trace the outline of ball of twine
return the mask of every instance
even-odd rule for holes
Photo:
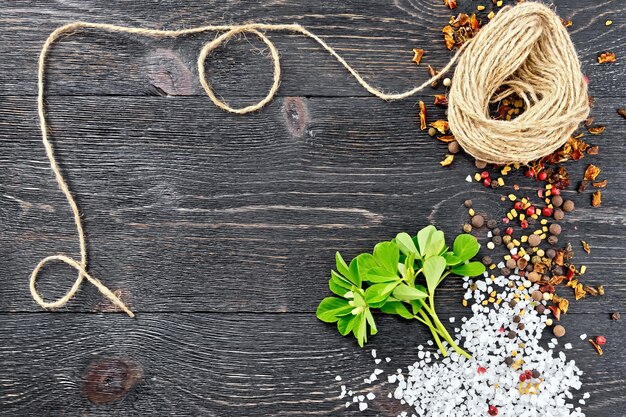
[[[453,82],[449,92],[448,118],[450,130],[464,150],[476,158],[489,163],[504,164],[515,162],[527,163],[551,153],[563,145],[577,128],[580,122],[588,116],[590,110],[586,84],[575,49],[567,32],[558,16],[545,5],[533,2],[526,2],[499,12],[476,36],[464,49],[458,59]],[[518,96],[525,102],[525,111],[513,120],[494,120],[489,113],[489,105],[513,94]]]

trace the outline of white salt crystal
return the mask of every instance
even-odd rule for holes
[[[564,346],[564,348],[570,350],[568,349],[572,349],[572,344],[570,343],[566,343]]]
[[[375,398],[375,394],[370,392],[370,394],[369,392],[366,396],[367,399],[371,401],[372,400]]]
[[[455,321],[455,317],[450,317],[449,319],[450,323],[454,323]]]
[[[366,410],[368,408],[368,404],[363,402],[359,403],[359,410],[362,411]]]
[[[386,363],[388,363],[392,360],[391,359],[390,357],[386,357],[385,360]]]
[[[378,358],[379,359],[375,359],[375,364],[380,364],[382,360]]]
[[[583,333],[585,334],[581,334],[580,337],[581,340],[586,340],[587,338],[587,334]]]
[[[469,175],[468,175],[465,180],[466,180],[466,181],[471,183],[472,181],[472,177]]]
[[[371,354],[373,358],[377,358],[376,357],[377,354],[376,349],[372,349]]]
[[[338,375],[335,377],[336,382],[337,381],[341,381],[342,379],[342,377]]]

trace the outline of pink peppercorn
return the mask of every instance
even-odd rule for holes
[[[552,216],[553,212],[553,209],[548,207],[544,207],[543,209],[542,207],[542,215],[548,217]]]
[[[486,368],[481,366],[480,365],[477,369],[478,374],[482,374],[486,373]]]
[[[526,209],[526,213],[529,217],[530,216],[534,215],[536,210],[535,207],[531,206],[530,206]]]
[[[599,345],[605,345],[607,341],[605,337],[600,335],[595,338],[595,342]]]
[[[547,178],[547,174],[544,170],[537,175],[538,180],[545,181]]]
[[[493,405],[489,405],[488,412],[489,415],[492,416],[497,416],[498,414],[498,408]]]

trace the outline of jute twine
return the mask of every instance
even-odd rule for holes
[[[466,42],[436,76],[414,88],[402,93],[389,94],[371,86],[331,47],[319,37],[298,24],[278,24],[212,25],[180,30],[156,30],[86,22],[76,22],[60,27],[50,34],[40,52],[38,72],[38,111],[43,143],[58,185],[66,197],[72,211],[80,245],[80,262],[64,255],[49,256],[40,261],[30,276],[30,291],[36,302],[43,308],[54,308],[63,306],[75,295],[84,279],[92,283],[110,301],[131,317],[135,316],[119,297],[88,272],[86,242],[80,211],[59,168],[49,137],[45,111],[45,92],[44,79],[47,55],[53,43],[62,36],[86,28],[156,37],[175,37],[206,32],[224,32],[202,47],[197,60],[199,79],[206,93],[216,106],[225,111],[238,114],[246,114],[260,109],[271,101],[279,87],[281,74],[278,50],[263,32],[283,31],[301,34],[314,40],[348,70],[361,86],[372,94],[384,100],[397,100],[412,96],[443,76],[456,62],[454,81],[449,92],[448,116],[450,129],[466,152],[482,161],[499,164],[514,162],[526,163],[550,153],[564,144],[589,111],[586,86],[575,50],[567,32],[554,12],[544,5],[534,2],[525,2],[513,7],[505,7],[470,41]],[[232,37],[244,33],[249,33],[258,37],[267,47],[273,62],[273,83],[267,95],[257,103],[243,108],[234,108],[216,96],[206,77],[205,62],[211,52]],[[78,271],[78,276],[71,288],[63,297],[51,302],[45,301],[35,286],[42,267],[53,261],[63,262]],[[492,120],[489,115],[489,104],[516,93],[524,100],[527,107],[524,113],[512,121]],[[500,87],[505,88],[494,96]]]

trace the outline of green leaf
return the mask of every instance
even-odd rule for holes
[[[399,301],[386,302],[383,306],[379,307],[381,311],[387,314],[395,314],[400,316],[406,319],[412,319],[413,315],[411,314],[403,303]]]
[[[338,251],[337,251],[335,255],[336,264],[336,268],[339,273],[340,274],[350,279],[350,274],[348,265],[346,264],[341,255]]]
[[[359,313],[355,318],[355,322],[353,328],[353,332],[357,340],[360,347],[363,347],[365,342],[367,341],[367,334],[366,330],[367,320],[364,316],[363,313]]]
[[[452,252],[446,252],[442,255],[446,260],[446,264],[449,266],[457,265],[464,261],[458,257]]]
[[[410,302],[412,309],[413,315],[417,315],[417,314],[423,307],[423,302],[420,300],[411,300]],[[424,291],[426,291],[426,290],[423,286]]]
[[[405,284],[400,284],[394,289],[393,293],[393,297],[399,300],[403,301],[407,301],[426,298],[429,297],[427,293],[419,289],[409,286]]]
[[[430,235],[430,240],[426,249],[426,257],[435,256],[439,256],[445,248],[445,237],[443,231],[437,230]]]
[[[373,255],[369,253],[362,253],[355,258],[357,261],[359,277],[363,280],[365,280],[365,277],[370,269],[377,267],[378,265]]]
[[[353,309],[349,304],[347,300],[335,297],[328,297],[324,299],[319,305],[316,312],[317,318],[324,322],[332,323],[337,321],[339,317],[344,316],[351,313]]]
[[[349,271],[351,276],[351,279],[355,286],[356,286],[361,289],[361,280],[358,269],[358,262],[357,258],[353,258],[351,262],[349,267]]]
[[[367,288],[365,292],[365,299],[368,305],[376,304],[382,302],[386,300],[397,285],[398,285],[397,282],[387,283],[375,284]]]
[[[395,239],[398,247],[400,251],[406,255],[412,254],[417,255],[418,253],[417,249],[413,241],[411,236],[407,233],[398,233]]]
[[[468,260],[472,258],[478,253],[480,245],[478,243],[475,237],[469,234],[461,234],[456,237],[453,246],[453,251],[455,256],[459,258],[463,262]]]
[[[397,244],[391,241],[387,241],[378,243],[374,248],[373,255],[380,267],[384,268],[388,272],[397,274],[397,271],[400,254]]]
[[[417,235],[417,239],[419,252],[423,258],[425,257],[428,246],[432,235],[436,230],[435,226],[430,225],[418,231]]]
[[[393,273],[384,269],[383,267],[377,266],[377,267],[370,269],[362,279],[365,281],[372,283],[383,283],[387,282],[400,281],[400,277],[399,277],[397,272]]]
[[[356,316],[352,315],[347,315],[339,318],[337,322],[337,326],[339,333],[343,336],[345,336],[350,333],[353,329],[354,325],[356,321]]]
[[[364,313],[367,320],[367,322],[370,326],[370,335],[374,335],[377,334],[377,328],[372,314],[370,310],[368,308]]]
[[[329,281],[329,287],[332,292],[337,295],[344,297],[346,293],[352,290],[353,284],[346,280],[334,271],[331,271],[331,277]]]
[[[470,263],[463,264],[452,268],[452,272],[460,276],[477,276],[483,274],[485,271],[485,266],[480,262],[468,262]]]
[[[443,257],[439,256],[432,256],[424,261],[423,268],[423,273],[425,277],[429,293],[433,294],[435,290],[446,267],[446,261]]]

